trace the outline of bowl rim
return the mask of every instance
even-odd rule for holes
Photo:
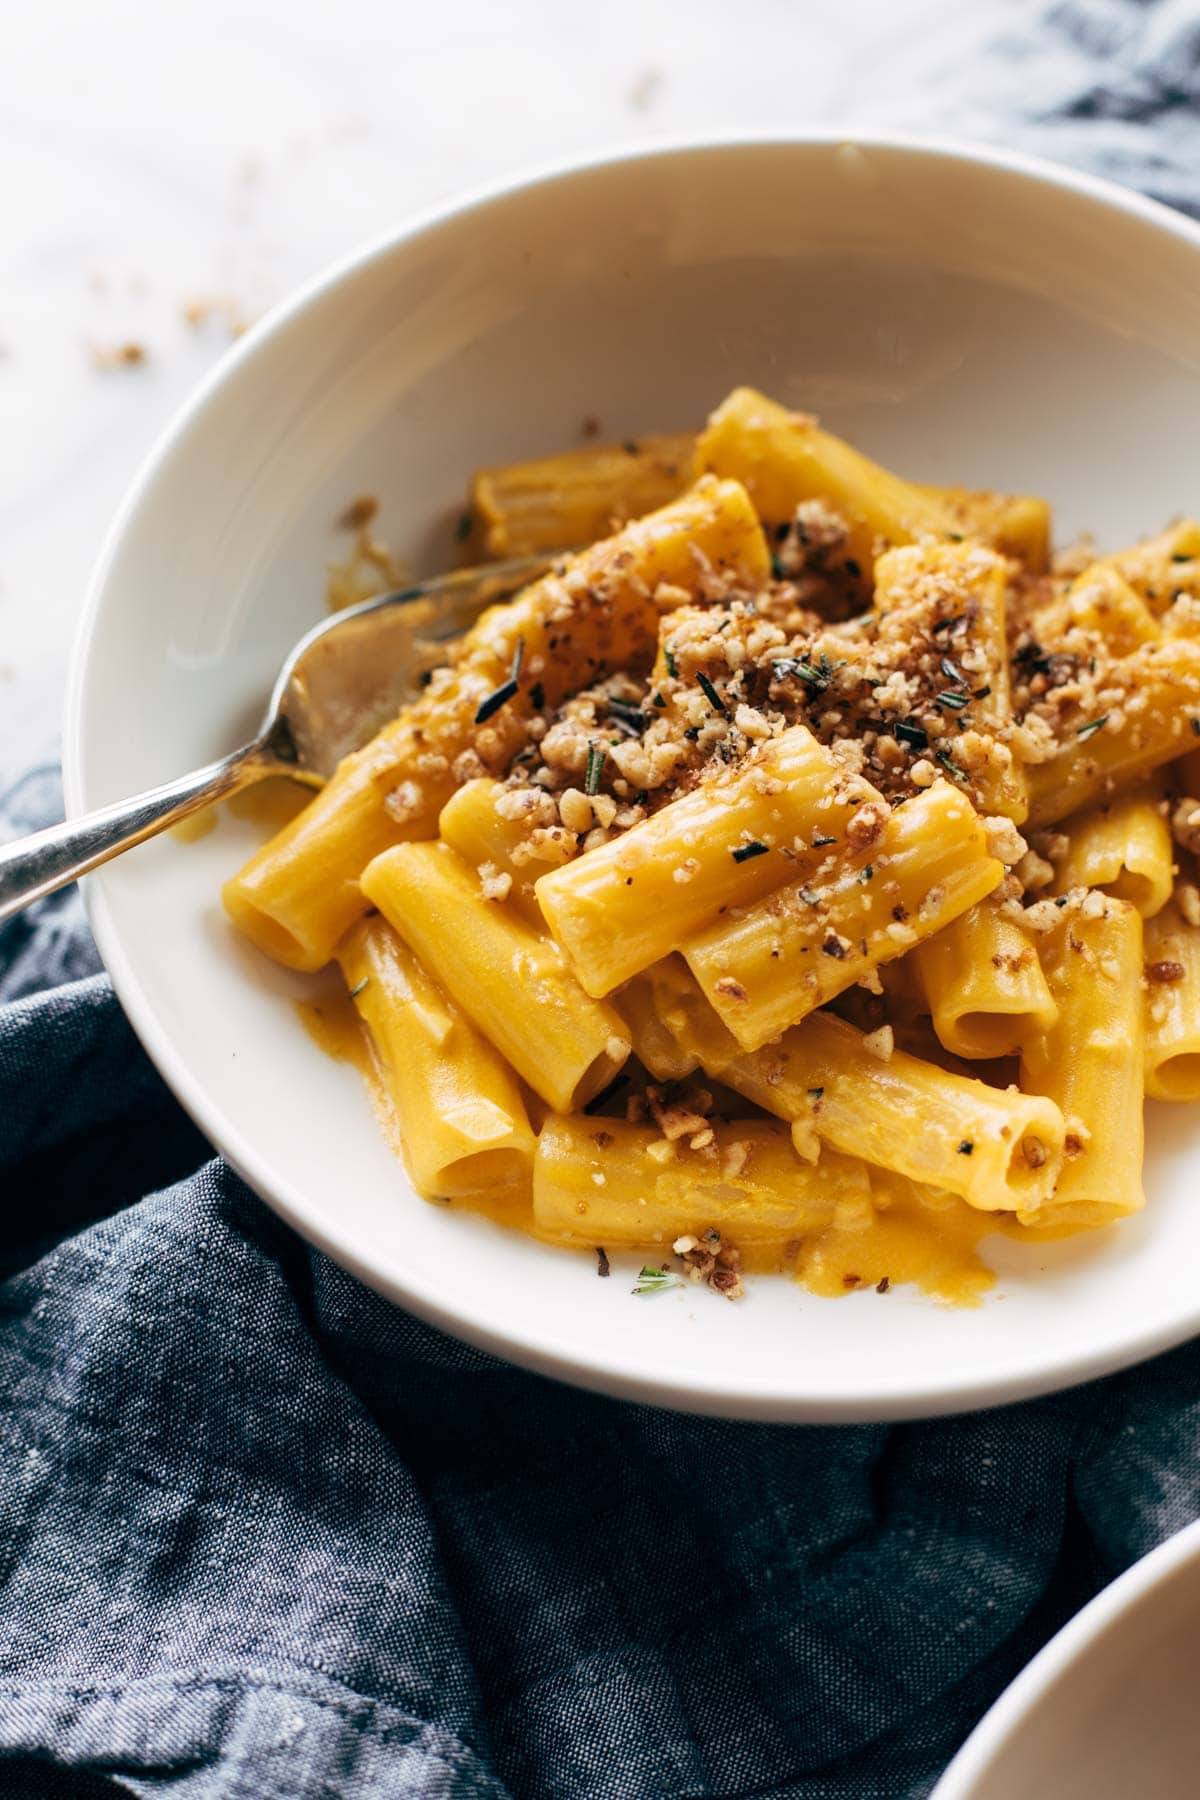
[[[925,1418],[1001,1405],[1068,1388],[1147,1359],[1200,1332],[1200,1295],[1189,1317],[1152,1324],[1090,1351],[1063,1351],[1033,1374],[948,1377],[897,1393],[884,1383],[849,1400],[757,1390],[743,1379],[720,1384],[681,1372],[666,1379],[650,1369],[634,1374],[525,1325],[496,1329],[462,1316],[433,1289],[382,1274],[314,1213],[301,1191],[276,1173],[250,1140],[222,1116],[188,1066],[186,1054],[159,1025],[135,967],[125,953],[99,871],[81,883],[88,922],[118,998],[145,1051],[190,1117],[252,1190],[294,1230],[373,1290],[437,1328],[505,1361],[595,1392],[677,1410],[759,1421],[833,1423]],[[323,268],[275,306],[220,358],[151,444],[107,530],[92,572],[70,654],[63,723],[63,783],[67,817],[86,811],[83,727],[90,662],[101,625],[106,588],[119,546],[159,472],[214,399],[266,342],[333,290],[420,236],[512,196],[623,165],[758,148],[802,151],[859,146],[914,157],[931,157],[1017,175],[1136,218],[1200,252],[1200,224],[1164,204],[1106,179],[1034,154],[946,134],[880,130],[766,128],[646,139],[540,163],[475,186],[463,194],[424,208]]]
[[[1032,1708],[1109,1629],[1118,1626],[1137,1604],[1169,1583],[1180,1570],[1200,1557],[1200,1520],[1194,1520],[1153,1548],[1098,1593],[1049,1640],[1001,1694],[961,1746],[930,1795],[930,1800],[971,1800],[978,1780],[989,1773],[994,1760],[1019,1734]]]

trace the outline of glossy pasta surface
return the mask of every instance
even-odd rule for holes
[[[739,1299],[744,1270],[785,1270],[823,1294],[910,1281],[940,1296],[976,1299],[989,1279],[973,1248],[981,1235],[1104,1227],[1142,1209],[1143,1099],[1200,1100],[1200,526],[1188,520],[1125,550],[1052,553],[1050,509],[1039,497],[955,486],[952,470],[888,471],[816,421],[744,387],[686,430],[479,471],[472,480],[467,548],[474,560],[576,544],[549,574],[477,621],[421,693],[225,886],[228,915],[267,956],[306,972],[333,965],[418,1193],[491,1213],[551,1244],[644,1257],[638,1295],[689,1280]]]

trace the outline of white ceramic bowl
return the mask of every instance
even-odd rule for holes
[[[1200,1788],[1200,1711],[1195,1704],[1194,1673],[1200,1654],[1200,1524],[1199,1520],[1156,1548],[1095,1598],[1048,1643],[992,1707],[947,1769],[930,1800],[1128,1800],[1140,1794],[1158,1800],[1193,1800]]]
[[[1200,398],[1200,229],[1115,188],[1027,159],[937,142],[816,137],[662,148],[582,165],[484,195],[405,229],[327,275],[249,335],[184,412],[136,482],[100,559],[75,660],[65,736],[69,807],[92,807],[202,763],[249,732],[282,652],[320,614],[333,517],[358,492],[380,494],[383,525],[420,564],[436,566],[472,466],[571,444],[590,413],[613,435],[692,425],[737,381],[811,409],[880,458],[924,479],[1024,488],[1051,496],[1064,538],[1086,527],[1117,544],[1194,505]],[[917,1416],[1005,1401],[1078,1381],[1180,1341],[1200,1326],[1199,1118],[1153,1109],[1146,1216],[1111,1233],[1042,1249],[996,1244],[999,1292],[978,1311],[953,1312],[907,1291],[823,1301],[782,1280],[762,1280],[737,1308],[690,1290],[634,1300],[624,1279],[596,1281],[591,1263],[417,1201],[382,1141],[353,1071],[329,1062],[298,1027],[291,1002],[305,984],[262,960],[227,928],[216,894],[251,846],[246,827],[229,820],[199,844],[160,839],[114,864],[90,883],[93,926],[122,1000],[151,1055],[199,1124],[271,1206],[364,1280],[444,1328],[534,1368],[613,1393],[714,1413],[797,1421]]]

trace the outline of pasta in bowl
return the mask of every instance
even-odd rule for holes
[[[743,1269],[785,1269],[822,1294],[911,1281],[944,1298],[976,1299],[991,1279],[976,1242],[996,1230],[1031,1241],[1110,1224],[1142,1209],[1143,1096],[1200,1097],[1200,900],[1189,859],[1200,843],[1200,531],[1189,521],[1115,556],[1050,555],[1050,510],[1039,498],[918,485],[873,463],[817,423],[743,387],[718,407],[699,434],[587,449],[481,473],[472,485],[471,548],[483,559],[581,541],[585,547],[479,621],[416,698],[226,885],[227,912],[262,952],[302,972],[338,965],[345,1028],[421,1194],[493,1214],[554,1244],[645,1254],[639,1292],[688,1276],[736,1299]]]

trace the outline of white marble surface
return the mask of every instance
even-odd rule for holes
[[[17,734],[44,752],[53,748],[64,668],[91,565],[128,481],[169,418],[230,342],[230,335],[327,262],[415,211],[481,181],[604,145],[729,127],[840,123],[972,126],[969,85],[956,75],[993,36],[1029,20],[1024,0],[969,0],[948,23],[942,0],[739,0],[608,0],[599,8],[525,0],[458,0],[456,7],[322,0],[46,0],[7,14],[0,72],[0,148],[5,176],[0,272],[0,727],[0,775],[15,766]],[[145,348],[141,366],[100,366],[124,344]],[[187,321],[188,306],[215,305],[200,323]]]

